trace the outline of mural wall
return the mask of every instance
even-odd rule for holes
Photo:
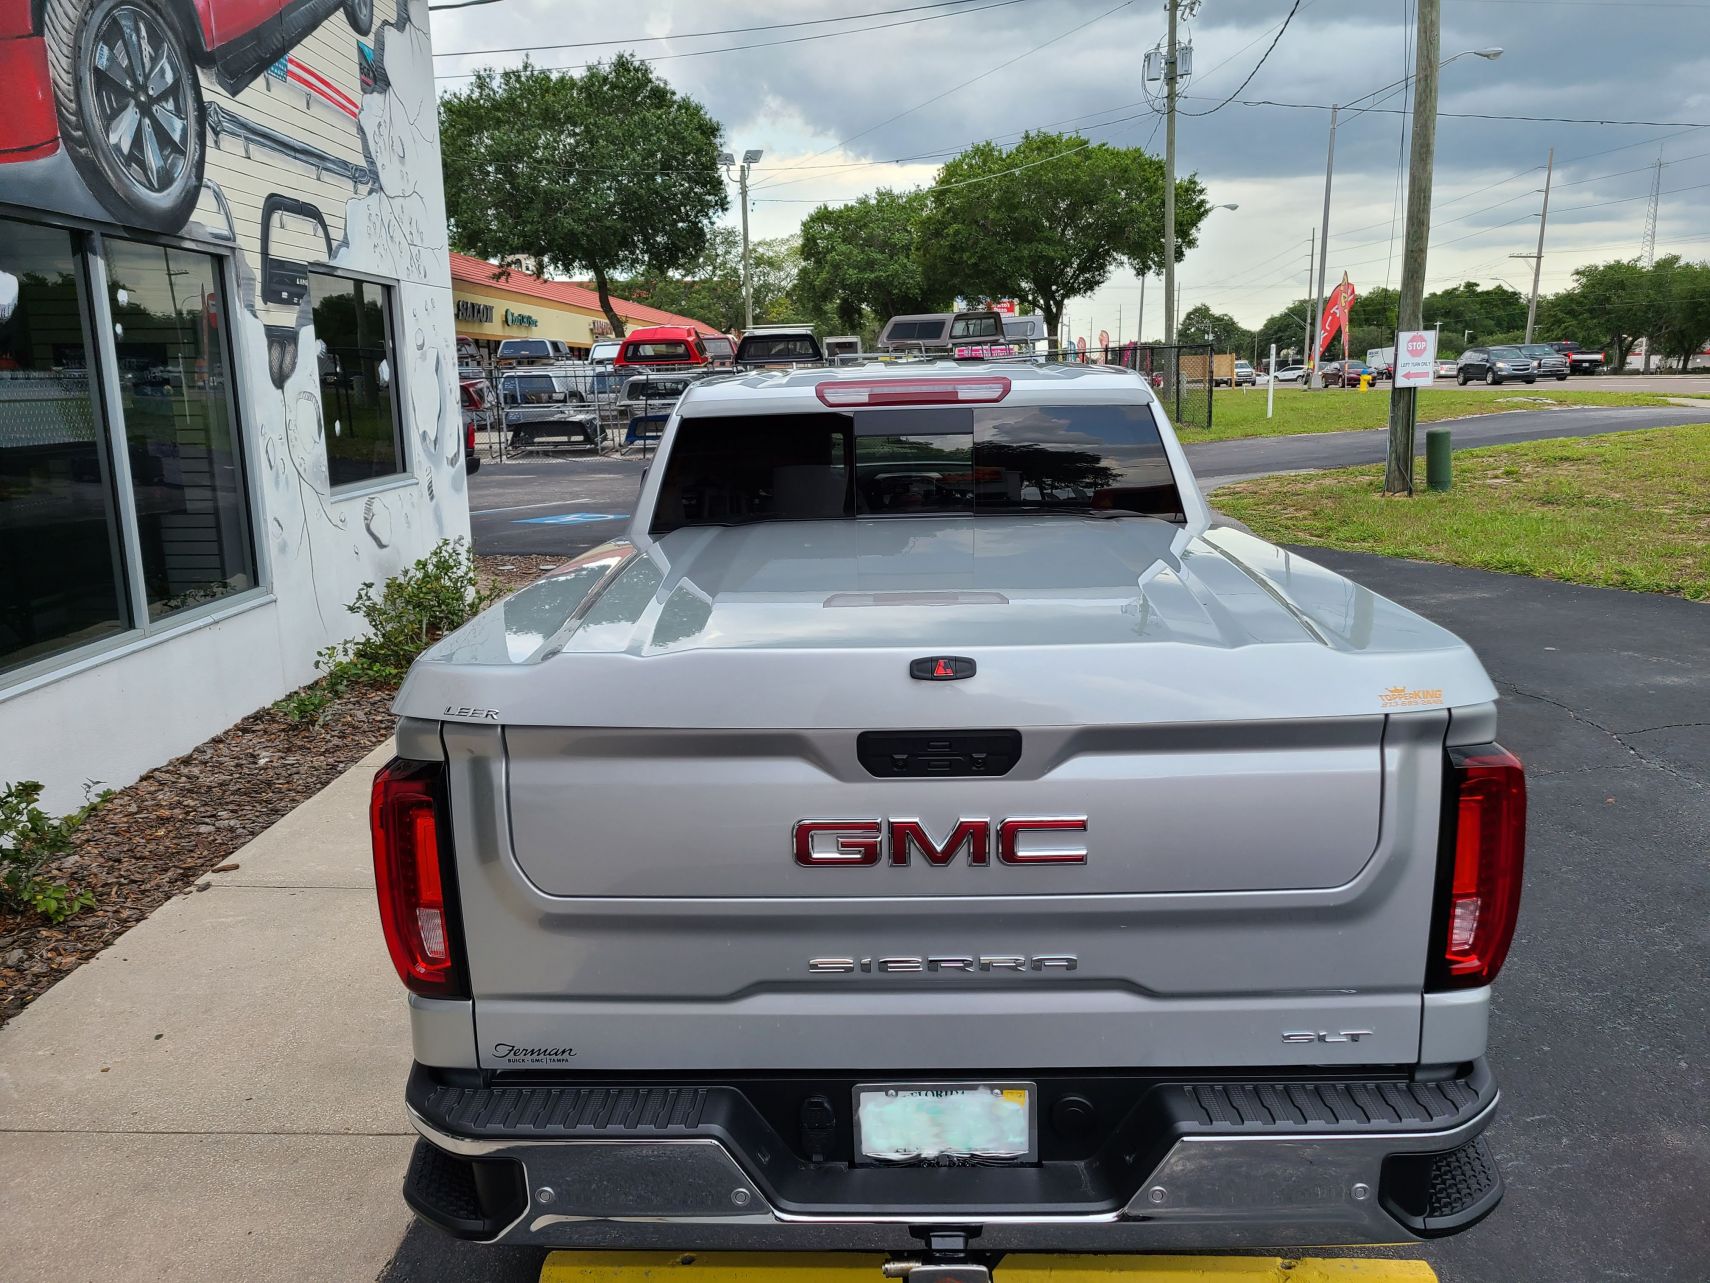
[[[344,608],[361,583],[387,577],[446,537],[468,536],[467,503],[426,0],[0,0],[0,214],[27,220],[36,209],[97,221],[117,238],[184,237],[230,257],[236,289],[220,306],[203,298],[204,325],[223,327],[235,357],[235,388],[254,535],[264,576],[277,598],[277,657],[237,700],[248,708],[209,710],[218,727],[312,676],[315,650],[353,630]],[[396,413],[407,447],[375,463],[377,419]],[[371,278],[343,282],[320,268]]]

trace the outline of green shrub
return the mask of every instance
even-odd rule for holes
[[[293,725],[319,721],[340,695],[356,686],[387,687],[400,684],[414,659],[433,642],[462,625],[504,593],[502,586],[481,590],[473,557],[461,540],[443,540],[423,558],[379,586],[365,582],[347,610],[362,617],[369,630],[366,635],[329,646],[320,652],[315,665],[324,674],[320,679],[274,703],[275,711]]]
[[[63,819],[50,816],[37,805],[43,789],[41,782],[26,780],[0,787],[0,904],[15,911],[37,913],[56,924],[95,903],[92,893],[42,875],[46,866],[71,851],[73,833],[110,792],[89,797],[94,783],[85,785],[86,804]]]
[[[372,583],[363,584],[347,610],[364,618],[369,634],[325,648],[317,662],[335,696],[351,685],[394,685],[402,681],[414,659],[436,640],[459,627],[503,594],[500,588],[480,589],[474,559],[462,540],[443,540],[427,555],[377,588]]]

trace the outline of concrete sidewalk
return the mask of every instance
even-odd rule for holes
[[[81,1280],[371,1280],[386,1266],[410,1221],[399,1191],[413,1136],[403,1115],[401,1088],[411,1060],[403,992],[387,958],[375,906],[366,817],[371,772],[391,754],[387,743],[234,855],[237,871],[209,876],[210,888],[175,898],[47,992],[0,1034],[0,1279]]]

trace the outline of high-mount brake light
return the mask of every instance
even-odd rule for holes
[[[1444,781],[1448,793],[1442,856],[1446,865],[1435,918],[1431,987],[1437,989],[1478,987],[1492,983],[1503,964],[1514,935],[1522,887],[1526,804],[1524,769],[1519,759],[1498,744],[1449,749]]]
[[[423,996],[456,997],[466,994],[453,946],[454,915],[444,876],[440,830],[445,819],[443,763],[393,759],[377,772],[372,789],[370,815],[376,882],[383,932],[393,964],[406,987]]]
[[[1003,400],[1011,391],[1012,381],[1001,375],[902,379],[828,380],[816,384],[816,395],[823,404],[833,408],[850,408],[886,406],[995,403]]]

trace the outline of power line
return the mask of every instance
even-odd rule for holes
[[[1262,67],[1286,31],[1290,23],[1300,8],[1301,0],[1295,0],[1292,6],[1265,52],[1247,76],[1231,94],[1215,107],[1203,112],[1181,112],[1182,115],[1201,117],[1213,114],[1229,104],[1243,91]]]
[[[1030,0],[993,0],[973,8],[960,8],[947,12],[830,32],[823,32],[780,40],[636,57],[638,61],[649,63],[756,49],[784,46],[917,24],[945,18],[958,17],[1026,2]],[[579,64],[541,66],[539,70],[564,72],[582,70],[597,64],[583,63]],[[476,73],[436,73],[434,80],[473,78]]]
[[[1438,112],[1440,118],[1542,123],[1560,123],[1585,125],[1671,127],[1690,129],[1710,128],[1710,122],[1701,122],[1583,118],[1467,112]],[[1235,99],[1237,105],[1325,111],[1333,110],[1333,104],[1292,102],[1275,100]],[[1400,114],[1400,108],[1367,107],[1360,111],[1376,111],[1382,114]]]

